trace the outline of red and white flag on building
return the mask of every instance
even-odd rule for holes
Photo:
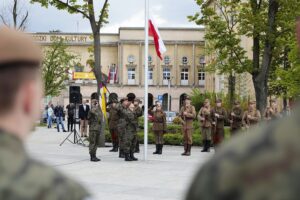
[[[166,52],[167,50],[161,37],[159,33],[158,28],[154,25],[156,24],[153,24],[152,20],[149,20],[149,36],[152,36],[154,40],[155,47],[157,55],[161,60],[163,60],[162,58],[162,54]]]

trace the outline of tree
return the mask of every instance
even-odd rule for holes
[[[254,86],[258,110],[264,111],[267,105],[268,89],[268,82],[271,70],[275,70],[278,66],[274,65],[274,60],[278,55],[285,46],[280,41],[283,37],[287,37],[291,38],[295,37],[295,20],[300,11],[300,2],[297,0],[249,0],[245,1],[239,0],[216,0],[212,2],[223,5],[236,6],[238,12],[236,15],[238,24],[237,31],[237,36],[245,36],[252,39],[253,43],[252,54],[252,58],[250,66],[246,63],[241,71],[248,72],[252,75],[252,79]],[[202,15],[198,12],[192,17],[189,18],[199,24],[210,26],[209,22],[204,21],[204,19],[213,15],[218,11],[209,6],[202,0],[196,0],[197,4],[200,6]],[[219,32],[218,38],[228,37],[228,31],[224,30]],[[213,29],[209,28],[206,34],[212,34],[209,32],[217,32]],[[229,56],[225,56],[220,58],[225,61],[229,60]],[[239,49],[241,45],[237,43],[232,45]],[[227,72],[228,65],[220,68]],[[222,44],[226,46],[227,39],[220,42]],[[219,50],[219,45],[215,47]],[[241,69],[238,66],[237,69]]]
[[[42,6],[47,8],[49,5],[55,7],[60,10],[65,10],[71,14],[81,14],[83,18],[88,19],[90,23],[93,35],[93,49],[94,49],[93,53],[95,62],[93,70],[97,81],[97,88],[98,96],[100,96],[100,86],[102,82],[101,58],[100,35],[100,30],[104,24],[108,23],[107,18],[108,20],[108,9],[109,5],[108,0],[104,0],[104,2],[99,15],[98,19],[96,19],[95,8],[94,0],[82,0],[84,1],[76,0],[31,0],[32,3],[38,3]]]
[[[13,27],[18,30],[25,30],[28,20],[29,12],[27,11],[24,12],[22,9],[19,9],[20,6],[19,5],[21,1],[22,0],[13,0],[13,4],[11,8],[8,8],[10,13],[9,14],[2,12],[4,13],[0,14],[0,18],[3,24],[9,27]],[[11,14],[12,16],[12,23],[11,20],[7,16]]]
[[[207,67],[208,71],[217,72],[221,74],[226,74],[228,77],[228,90],[230,106],[231,104],[232,106],[235,98],[235,73],[239,74],[245,72],[246,69],[249,69],[250,64],[250,60],[246,56],[246,51],[240,46],[241,42],[241,38],[238,29],[238,15],[240,7],[236,5],[237,1],[233,0],[228,1],[226,0],[218,0],[214,2],[216,7],[217,8],[212,7],[208,4],[206,4],[200,1],[197,1],[198,5],[202,5],[202,17],[199,18],[200,14],[199,12],[194,16],[189,16],[190,21],[195,21],[197,24],[206,26],[206,32],[205,36],[206,44],[206,53],[208,56],[213,58],[211,62]]]
[[[53,42],[50,47],[45,50],[44,54],[45,56],[42,65],[42,74],[44,82],[45,97],[46,96],[58,96],[65,87],[65,81],[69,80],[69,73],[70,68],[74,66],[76,62],[76,56],[67,52],[67,47],[64,43],[63,39],[59,39],[59,40]]]

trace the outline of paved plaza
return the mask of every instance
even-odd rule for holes
[[[46,163],[64,172],[74,179],[78,180],[90,190],[95,199],[116,200],[155,200],[159,199],[166,200],[182,200],[186,190],[190,183],[191,179],[199,167],[209,158],[214,154],[212,153],[201,153],[199,148],[192,148],[192,157],[184,157],[179,155],[184,151],[182,147],[165,146],[163,155],[159,156],[151,155],[154,150],[154,145],[149,145],[148,161],[143,161],[143,149],[140,154],[136,154],[140,161],[138,162],[125,162],[117,157],[118,154],[109,152],[110,148],[98,148],[98,154],[102,161],[97,163],[93,163],[89,161],[88,148],[66,142],[63,146],[59,146],[60,142],[67,136],[67,133],[59,133],[54,129],[49,129],[39,126],[27,141],[27,148],[29,152],[33,157]]]

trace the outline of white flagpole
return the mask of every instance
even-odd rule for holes
[[[144,87],[145,87],[144,92],[145,92],[144,97],[144,160],[147,161],[148,142],[148,53],[149,39],[148,41],[149,35],[149,28],[148,30],[149,24],[148,25],[149,17],[149,0],[145,0],[145,55],[144,59],[145,63],[144,62],[145,68],[145,73],[144,80],[145,78]]]

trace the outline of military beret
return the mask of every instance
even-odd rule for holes
[[[222,100],[221,99],[217,99],[216,102],[217,103],[222,103]]]
[[[276,103],[276,99],[272,99],[271,98],[270,103]]]
[[[256,104],[256,101],[255,100],[251,100],[250,99],[249,104]]]
[[[190,100],[191,102],[191,98],[188,96],[186,96],[185,100]]]
[[[30,36],[18,31],[9,28],[1,25],[0,30],[0,68],[11,67],[15,67],[18,65],[26,65],[39,66],[42,61],[42,52],[40,48],[33,40]]]

